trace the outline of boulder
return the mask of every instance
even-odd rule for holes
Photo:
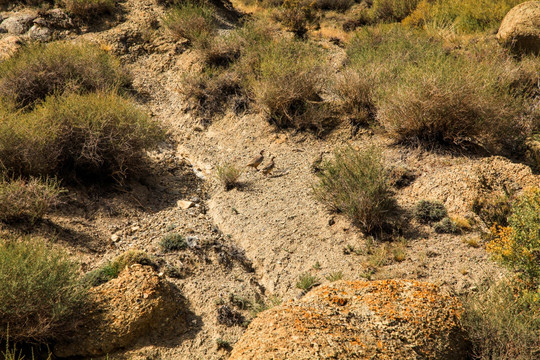
[[[19,35],[23,34],[27,32],[31,26],[33,21],[37,16],[30,14],[23,14],[19,15],[12,16],[6,19],[0,24],[0,28],[9,33],[15,35]]]
[[[529,53],[540,54],[540,1],[529,1],[518,5],[509,11],[502,22],[497,35],[499,42],[503,45],[519,53]]]
[[[10,35],[0,39],[0,61],[4,60],[10,57],[17,52],[23,43],[19,36],[14,36]]]
[[[178,317],[179,311],[183,303],[174,286],[156,274],[152,267],[134,264],[122,271],[117,278],[97,287],[90,289],[90,300],[88,306],[81,309],[82,313],[81,319],[73,335],[63,342],[56,345],[54,349],[55,356],[60,357],[83,356],[99,356],[133,344],[138,338],[152,331],[163,330],[173,326],[173,321]]]
[[[459,321],[463,310],[461,304],[456,298],[443,292],[439,287],[433,284],[402,280],[385,280],[381,281],[341,281],[317,288],[298,301],[292,301],[263,312],[251,323],[243,336],[234,347],[230,360],[267,359],[287,359],[291,360],[308,359],[426,359],[455,360],[467,358],[469,347]]]
[[[52,36],[52,32],[49,28],[34,24],[30,29],[28,32],[28,36],[31,40],[43,42],[47,42],[51,40]]]

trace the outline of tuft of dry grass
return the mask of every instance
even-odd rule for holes
[[[54,179],[49,179],[43,180],[35,178],[30,178],[29,180],[19,179],[9,180],[4,178],[0,180],[0,220],[8,222],[24,221],[28,221],[32,223],[42,218],[48,210],[59,202],[58,196],[62,191],[58,182]]]
[[[216,176],[217,178],[227,191],[239,186],[239,179],[243,172],[243,170],[237,166],[233,164],[229,163],[225,163],[216,166]]]

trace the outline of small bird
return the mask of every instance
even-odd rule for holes
[[[247,167],[252,167],[258,170],[258,166],[262,163],[264,159],[264,154],[263,156],[264,150],[261,150],[259,156],[257,156],[250,161],[247,165]]]
[[[270,163],[265,166],[265,167],[261,169],[261,172],[266,175],[268,175],[274,169],[275,165],[274,161],[275,157],[276,156],[272,156]]]

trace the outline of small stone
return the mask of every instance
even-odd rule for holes
[[[133,226],[131,229],[132,232],[136,232],[136,231],[140,230],[140,226]]]
[[[118,242],[120,240],[120,236],[116,235],[118,234],[113,234],[110,239],[111,239],[112,242]]]
[[[190,198],[190,201],[194,203],[198,203],[200,202],[200,198],[197,196],[193,196],[195,197]]]
[[[194,203],[191,201],[182,200],[178,200],[177,202],[177,206],[185,210],[190,208],[194,206]]]
[[[199,236],[187,236],[186,238],[186,242],[188,246],[188,247],[193,248],[197,246],[199,238],[197,237]]]

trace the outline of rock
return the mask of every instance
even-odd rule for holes
[[[28,34],[29,38],[33,40],[42,42],[46,42],[50,41],[52,37],[52,33],[50,29],[46,27],[43,27],[39,25],[35,24],[29,29]]]
[[[120,240],[120,236],[116,234],[113,234],[110,239],[111,239],[112,242],[116,242]]]
[[[510,10],[503,20],[499,29],[497,36],[498,40],[502,45],[510,48],[519,53],[529,53],[540,54],[540,1],[529,1],[518,5]]]
[[[195,204],[191,201],[182,200],[178,200],[177,202],[177,206],[185,210],[190,208],[194,206]]]
[[[317,288],[299,300],[292,301],[263,312],[251,323],[241,339],[234,346],[230,360],[267,359],[401,359],[426,359],[455,360],[467,358],[469,347],[460,324],[460,319],[463,309],[457,298],[444,294],[436,285],[414,281],[398,280],[379,281],[341,281]]]
[[[152,331],[165,330],[176,324],[185,325],[176,319],[182,302],[174,286],[156,274],[152,267],[135,264],[122,271],[117,278],[95,288],[90,289],[90,301],[88,306],[81,308],[82,314],[81,322],[77,327],[73,336],[62,343],[57,344],[54,349],[55,355],[60,357],[83,356],[99,356],[134,343],[139,337]]]
[[[36,17],[35,15],[27,14],[19,15],[9,17],[0,24],[0,28],[2,28],[9,33],[16,35],[20,35],[26,33],[29,29],[33,21]]]

